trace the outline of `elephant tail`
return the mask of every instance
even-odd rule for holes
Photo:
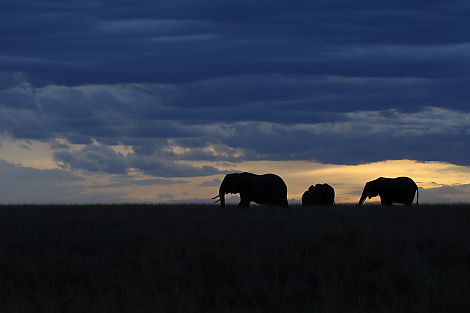
[[[416,196],[417,202],[416,200],[416,205],[419,205],[419,189],[420,188],[416,187]]]

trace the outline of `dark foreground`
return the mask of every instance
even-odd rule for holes
[[[223,210],[216,206],[89,205],[81,206],[0,206],[0,312],[281,312],[470,312],[470,205],[416,207],[342,206],[312,209],[294,207],[290,210],[256,207],[244,211],[231,206]]]

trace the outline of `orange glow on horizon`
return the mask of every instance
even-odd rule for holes
[[[355,165],[342,165],[326,164],[304,161],[253,161],[238,163],[215,163],[210,164],[221,169],[225,168],[227,172],[240,171],[246,171],[259,174],[266,173],[275,173],[281,176],[288,186],[288,199],[300,200],[303,193],[310,185],[318,183],[327,183],[334,187],[336,195],[336,203],[342,203],[357,202],[365,182],[381,177],[392,177],[407,176],[412,178],[420,188],[420,200],[436,201],[428,195],[430,191],[443,186],[459,186],[470,184],[470,167],[441,162],[422,162],[411,160],[388,160],[384,161]],[[461,195],[457,197],[449,196],[449,201],[470,201],[470,196]],[[216,175],[204,180],[209,180],[215,177],[222,179],[224,175]],[[206,196],[213,195],[217,187],[212,187],[211,191]],[[196,164],[190,163],[197,166],[203,163]],[[205,187],[209,191],[209,187]]]
[[[72,172],[80,179],[64,183],[71,188],[77,188],[77,193],[85,195],[96,195],[95,199],[100,199],[103,195],[115,202],[165,202],[174,201],[191,203],[195,201],[206,203],[214,203],[209,199],[217,194],[219,184],[226,173],[247,171],[258,174],[275,173],[282,177],[288,186],[288,198],[291,203],[299,202],[303,193],[311,185],[319,183],[329,183],[335,190],[335,203],[358,203],[365,182],[381,177],[392,177],[407,176],[413,179],[420,188],[420,202],[424,203],[443,202],[447,203],[470,202],[470,166],[461,166],[443,162],[423,162],[412,160],[388,160],[356,165],[344,165],[326,164],[310,161],[261,161],[227,162],[179,161],[183,163],[198,167],[206,165],[218,168],[223,174],[209,176],[160,178],[144,174],[136,169],[130,169],[126,175],[117,175],[101,173]],[[41,169],[61,169],[53,157],[53,152],[48,144],[35,141],[25,141],[3,138],[0,142],[2,146],[0,159],[20,166]],[[205,149],[215,155],[234,154],[239,151],[227,151],[212,146]],[[113,150],[124,155],[132,153],[132,147],[114,145]],[[379,201],[378,197],[369,201]],[[174,151],[180,151],[176,146]]]

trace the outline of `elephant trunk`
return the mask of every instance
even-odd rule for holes
[[[225,207],[225,194],[227,193],[224,186],[224,184],[223,182],[219,189],[219,195],[220,199],[219,197],[220,203],[222,208]]]
[[[225,201],[224,194],[221,194],[219,199],[220,199],[221,206],[222,208],[225,207]]]
[[[359,206],[363,204],[366,198],[366,196],[365,192],[363,192],[360,199],[358,204]]]

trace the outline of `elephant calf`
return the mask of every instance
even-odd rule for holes
[[[329,205],[333,205],[334,203],[335,192],[333,187],[325,183],[326,184],[316,184],[315,186],[311,185],[308,189],[302,196],[302,206]]]

